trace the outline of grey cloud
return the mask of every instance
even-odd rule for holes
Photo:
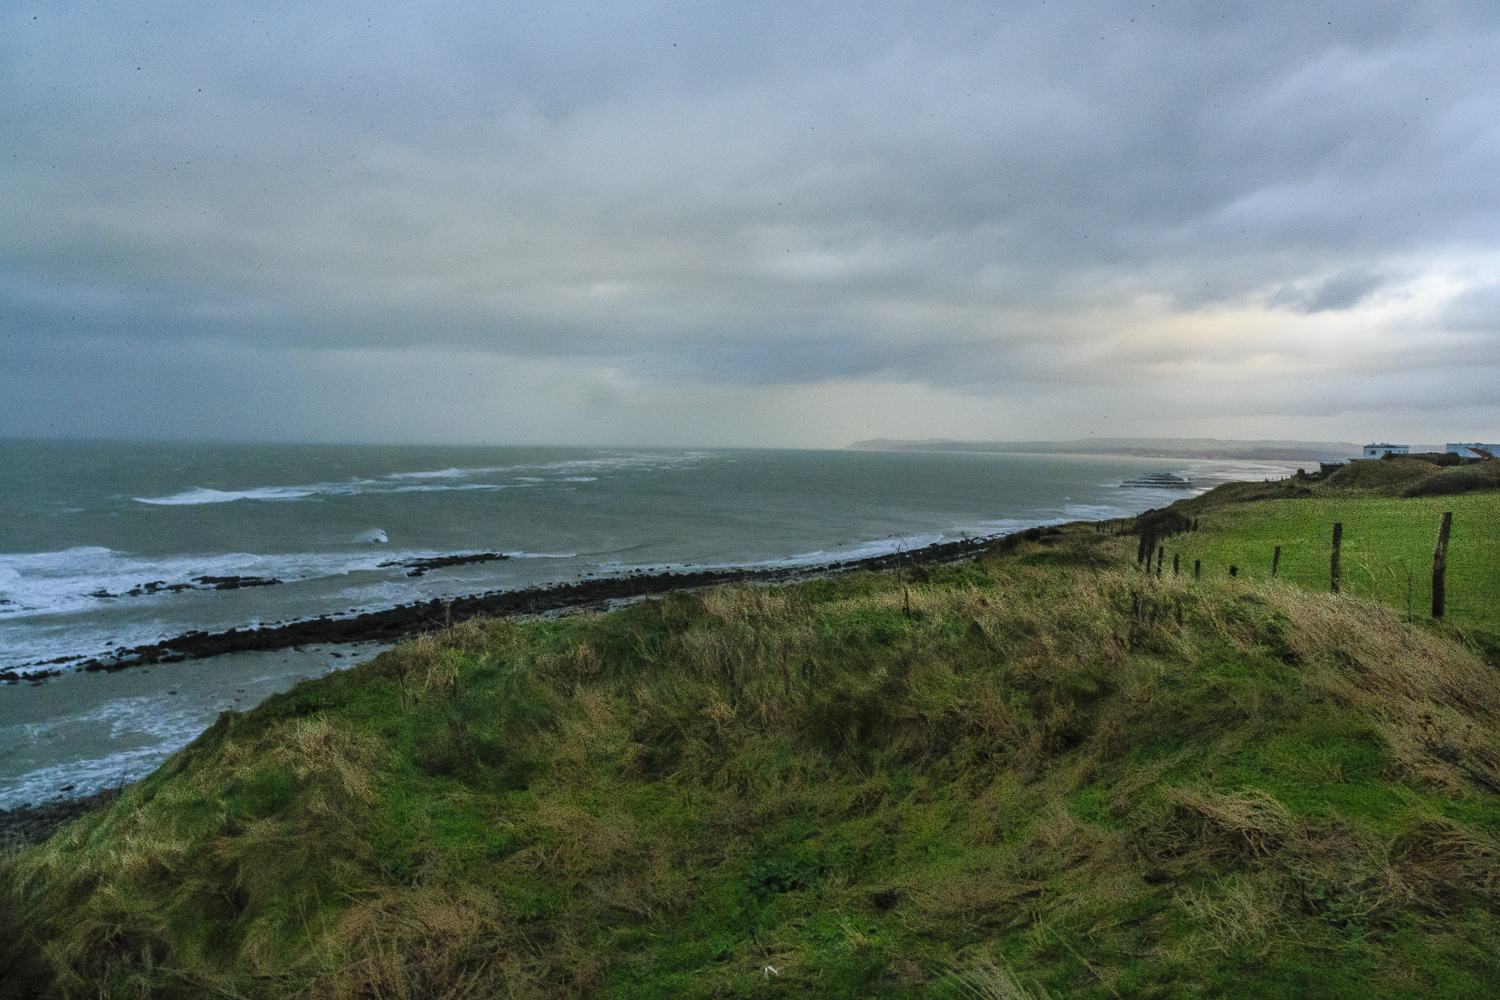
[[[0,328],[41,350],[82,338],[218,340],[254,350],[429,348],[615,365],[644,377],[769,386],[877,378],[996,393],[1027,379],[1066,384],[1150,382],[1152,350],[1109,348],[1106,316],[1150,295],[1183,313],[1267,302],[1308,316],[1360,307],[1427,258],[1494,251],[1500,227],[1491,188],[1500,160],[1500,8],[1484,3],[1257,4],[1234,10],[1189,3],[955,4],[938,17],[912,3],[718,5],[685,14],[667,4],[201,5],[161,2],[104,11],[69,3],[0,15],[0,182],[12,196],[0,201]],[[1482,292],[1453,304],[1452,316],[1485,314]]]
[[[1386,284],[1388,276],[1360,268],[1335,275],[1306,287],[1287,287],[1279,290],[1270,297],[1269,304],[1288,307],[1304,313],[1312,313],[1335,310],[1345,310],[1359,304]]]

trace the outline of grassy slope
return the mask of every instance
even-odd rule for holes
[[[1332,496],[1216,506],[1199,515],[1199,531],[1165,540],[1168,562],[1178,554],[1189,572],[1195,560],[1202,560],[1205,573],[1224,574],[1230,564],[1256,579],[1270,578],[1274,546],[1281,546],[1279,577],[1313,591],[1329,589],[1332,524],[1342,522],[1342,586],[1349,592],[1381,600],[1415,616],[1428,616],[1431,608],[1431,568],[1442,512],[1454,513],[1447,572],[1447,615],[1451,620],[1500,631],[1500,501],[1500,493],[1475,493],[1448,497],[1401,498]]]
[[[1154,579],[1134,569],[1135,541],[1076,529],[912,581],[874,574],[784,588],[720,590],[550,623],[468,623],[225,718],[113,806],[0,863],[0,993],[84,996],[999,996],[1492,997],[1500,993],[1500,692],[1494,667],[1376,603],[1243,579]]]

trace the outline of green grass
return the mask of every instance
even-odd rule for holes
[[[1168,568],[1174,555],[1180,557],[1182,570],[1190,574],[1195,560],[1202,560],[1204,574],[1224,577],[1232,564],[1249,579],[1265,580],[1271,577],[1274,548],[1281,545],[1278,579],[1314,591],[1329,591],[1332,525],[1342,522],[1342,588],[1347,592],[1379,600],[1415,617],[1430,617],[1433,555],[1443,512],[1453,512],[1447,572],[1447,616],[1456,621],[1500,631],[1500,493],[1489,492],[1445,497],[1399,498],[1365,497],[1272,500],[1214,507],[1199,514],[1199,530],[1165,540]]]
[[[223,719],[114,805],[0,861],[0,996],[113,997],[1084,997],[1496,997],[1500,982],[1500,677],[1467,649],[1375,602],[1215,573],[1203,581],[1146,578],[1134,564],[1135,543],[1081,526],[995,551],[973,565],[854,576],[790,587],[717,589],[554,622],[467,622]],[[1229,525],[1205,518],[1203,531],[1177,541],[1230,546]]]

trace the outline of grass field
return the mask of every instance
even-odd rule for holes
[[[1202,560],[1205,575],[1226,576],[1230,565],[1237,566],[1242,577],[1263,581],[1271,577],[1274,546],[1281,545],[1278,579],[1314,591],[1329,591],[1332,525],[1342,522],[1342,586],[1346,592],[1377,599],[1415,617],[1430,616],[1432,563],[1442,512],[1453,512],[1447,574],[1447,617],[1457,625],[1470,624],[1500,632],[1500,493],[1490,492],[1444,497],[1400,498],[1305,498],[1224,505],[1205,510],[1199,517],[1199,531],[1166,539],[1167,565],[1178,554],[1184,573],[1191,573],[1194,560]]]
[[[0,996],[341,998],[580,997],[970,997],[1033,1000],[1202,997],[1491,1000],[1500,994],[1500,691],[1495,669],[1459,645],[1375,602],[1212,573],[1207,580],[1143,578],[1130,540],[1083,525],[998,547],[977,564],[668,596],[613,613],[545,622],[467,622],[232,714],[104,810],[35,845],[0,856]],[[1212,546],[1229,522],[1177,540]],[[1471,515],[1456,502],[1455,547]],[[1351,543],[1368,529],[1344,514]]]

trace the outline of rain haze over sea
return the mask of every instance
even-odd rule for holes
[[[0,808],[140,777],[228,708],[246,708],[272,691],[375,654],[377,647],[315,647],[239,654],[104,673],[77,671],[83,659],[200,630],[215,631],[368,611],[421,601],[626,574],[721,567],[811,567],[963,538],[994,535],[1049,522],[1124,516],[1177,499],[1182,491],[1122,487],[1121,482],[1155,472],[1173,472],[1201,488],[1226,479],[1285,475],[1292,469],[1280,463],[1092,456],[906,452],[0,442],[0,510],[0,671],[63,670],[46,683],[0,685]],[[506,557],[424,570],[422,561],[487,553]]]

